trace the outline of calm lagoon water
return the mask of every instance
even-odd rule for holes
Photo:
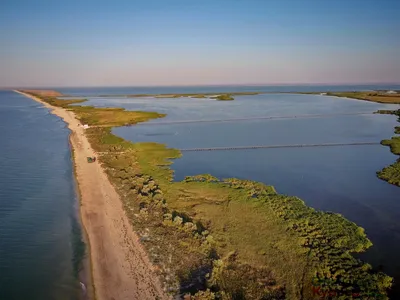
[[[0,139],[0,231],[0,299],[60,299],[70,300],[79,298],[80,290],[74,267],[81,238],[77,214],[77,202],[74,185],[67,131],[64,123],[41,106],[29,99],[14,93],[3,91],[0,95]],[[89,97],[91,105],[122,107],[132,110],[143,110],[167,113],[168,117],[131,127],[115,128],[114,133],[133,141],[156,141],[176,148],[321,143],[378,142],[393,135],[393,128],[398,124],[393,116],[371,114],[378,109],[397,109],[399,105],[385,105],[355,100],[307,95],[273,94],[236,97],[236,101],[224,102],[202,99],[99,98],[94,96],[151,93],[190,93],[236,91],[330,91],[385,89],[400,89],[400,86],[349,86],[219,87],[78,88],[57,89],[68,95]],[[388,147],[374,145],[318,148],[265,149],[204,152],[185,152],[183,157],[174,161],[175,179],[180,180],[189,175],[209,173],[219,177],[234,177],[257,180],[274,186],[281,193],[300,197],[309,205],[318,209],[338,212],[364,228],[375,245],[361,257],[393,276],[400,282],[400,189],[378,179],[374,173],[395,160]],[[286,117],[269,120],[249,120],[201,123],[165,124],[165,122],[268,117]],[[400,298],[400,294],[396,289],[392,299]]]
[[[79,96],[92,97],[102,95],[116,95],[139,94],[152,94],[187,93],[219,93],[236,91],[234,92],[249,92],[253,91],[264,92],[307,92],[330,91],[349,91],[372,90],[400,90],[400,85],[316,85],[292,85],[270,86],[260,85],[243,86],[227,85],[215,85],[213,86],[164,86],[130,87],[92,87],[58,88],[50,87],[50,89],[55,89],[66,95],[73,96]]]
[[[234,102],[223,102],[206,99],[179,98],[175,99],[123,98],[90,98],[89,104],[97,106],[107,106],[124,107],[130,110],[156,111],[168,114],[166,118],[155,120],[135,126],[114,129],[114,133],[126,139],[137,142],[152,141],[163,143],[170,147],[184,149],[188,148],[207,147],[325,143],[379,142],[383,139],[393,137],[394,126],[398,125],[395,116],[371,114],[378,109],[398,109],[400,105],[386,105],[356,100],[322,96],[283,94],[267,94],[263,95],[236,97]],[[278,192],[299,197],[314,208],[341,213],[347,218],[364,227],[374,246],[361,257],[394,277],[400,283],[400,261],[397,256],[400,251],[400,188],[389,184],[376,177],[376,172],[385,166],[394,162],[397,157],[391,153],[389,148],[381,145],[356,146],[222,151],[200,152],[184,152],[182,158],[175,160],[172,166],[175,172],[175,179],[180,180],[189,175],[208,173],[221,178],[234,177],[259,181],[275,186]],[[263,117],[267,116],[280,116],[289,118],[266,120],[250,120],[202,123],[166,123],[175,121],[228,119]],[[399,295],[397,288],[394,295]]]
[[[0,299],[9,300],[29,299],[34,300],[74,300],[79,299],[80,291],[76,265],[77,254],[82,248],[80,225],[77,219],[77,201],[74,184],[68,137],[69,131],[58,117],[50,114],[46,108],[23,96],[10,91],[0,91],[0,260]]]

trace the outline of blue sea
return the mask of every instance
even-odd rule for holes
[[[78,275],[79,271],[79,264],[84,246],[82,242],[78,211],[78,201],[76,196],[68,137],[69,131],[59,118],[49,113],[48,109],[30,99],[11,91],[0,91],[0,252],[0,300],[73,300],[80,299],[81,293]]]

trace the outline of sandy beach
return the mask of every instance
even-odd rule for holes
[[[125,214],[120,198],[101,166],[98,162],[92,163],[87,163],[87,157],[96,156],[85,135],[85,130],[72,112],[59,107],[54,107],[42,101],[38,98],[19,91],[14,91],[41,103],[50,109],[51,113],[60,117],[66,122],[71,131],[70,140],[73,151],[75,172],[80,194],[80,210],[82,223],[88,237],[92,278],[96,300],[145,299],[167,299],[160,282],[138,238]]]

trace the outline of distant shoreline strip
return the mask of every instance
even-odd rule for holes
[[[363,113],[350,113],[328,114],[324,114],[302,115],[278,116],[253,117],[243,118],[220,119],[204,120],[186,120],[176,121],[154,122],[150,122],[137,124],[136,126],[162,125],[178,124],[195,123],[205,123],[228,122],[242,121],[259,120],[283,119],[291,119],[314,118],[332,117],[337,116],[344,116],[367,115],[374,115],[374,113],[367,112]]]
[[[354,142],[352,143],[331,143],[309,144],[303,144],[281,145],[265,145],[247,146],[225,147],[217,147],[201,148],[197,148],[179,149],[179,151],[184,152],[207,151],[220,151],[239,150],[262,149],[286,148],[299,148],[322,147],[329,147],[350,146],[354,146],[377,145],[381,145],[381,142]]]

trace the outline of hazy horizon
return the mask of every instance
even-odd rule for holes
[[[192,86],[331,85],[361,85],[400,84],[400,40],[397,32],[400,27],[400,0],[355,0],[351,1],[305,0],[250,0],[246,1],[226,0],[191,2],[181,0],[117,1],[71,1],[59,3],[49,0],[4,0],[1,5],[0,16],[0,87],[103,87]]]
[[[155,85],[89,85],[71,86],[67,85],[61,86],[46,86],[42,85],[38,86],[0,86],[0,89],[27,89],[31,88],[42,89],[50,88],[54,89],[59,88],[135,88],[158,87],[254,87],[265,87],[272,86],[270,87],[301,86],[351,86],[391,86],[400,87],[400,82],[388,82],[368,83],[362,83],[298,83],[290,83],[284,84],[276,83],[268,84],[270,83],[261,84],[263,83],[225,84],[189,84]]]

